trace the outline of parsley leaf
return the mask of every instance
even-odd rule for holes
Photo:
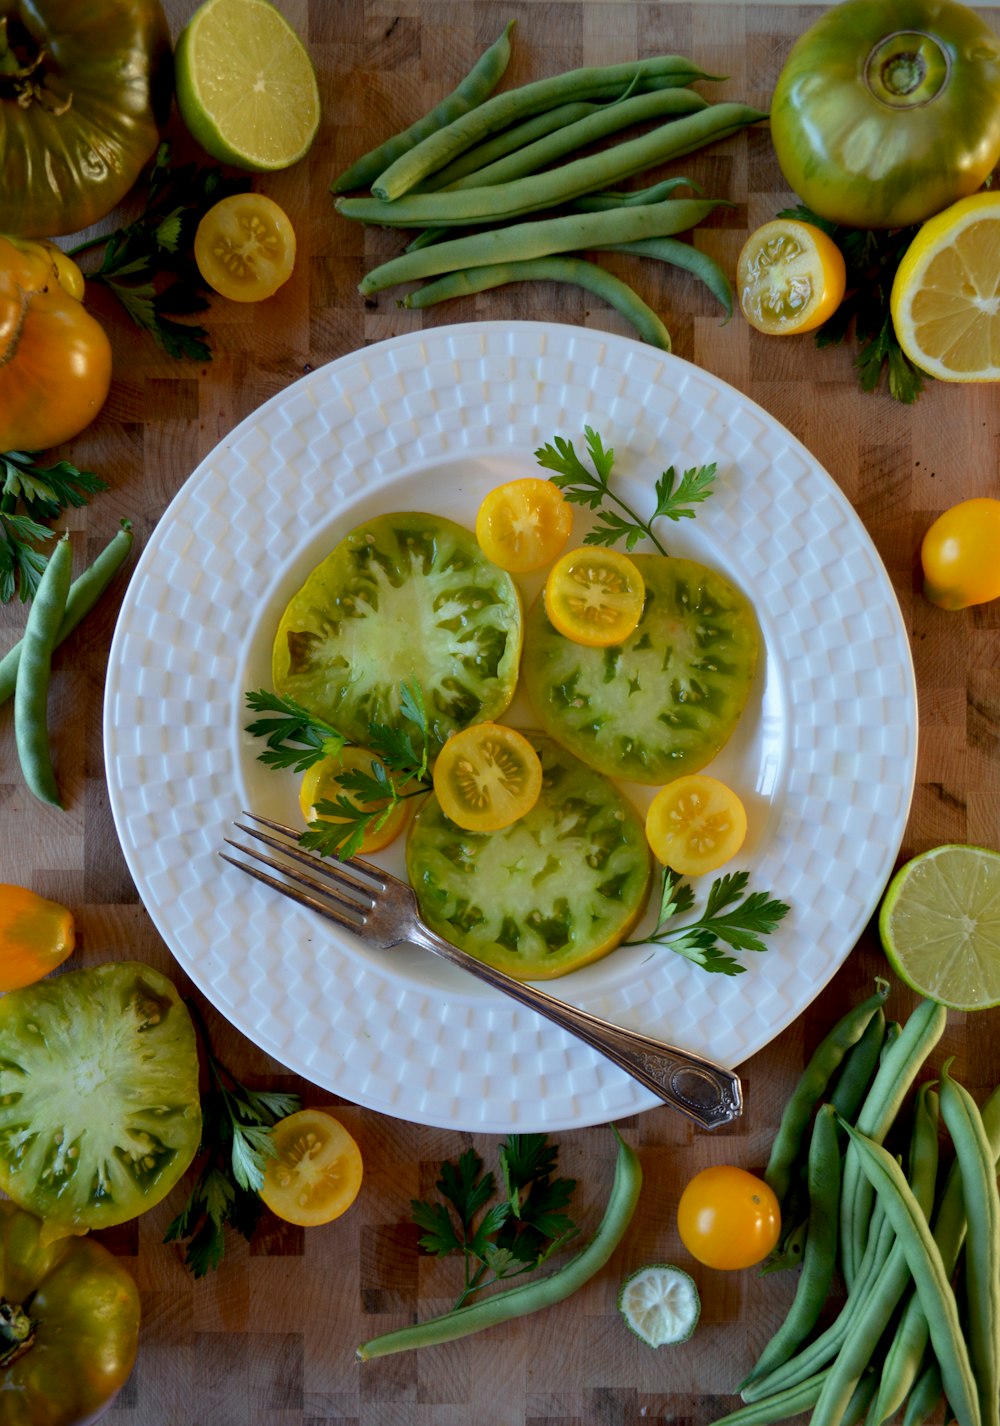
[[[693,518],[696,512],[690,507],[703,501],[710,493],[717,469],[715,463],[684,471],[679,481],[674,466],[669,467],[655,482],[656,505],[648,520],[643,519],[609,486],[615,451],[605,449],[600,435],[589,426],[584,428],[586,445],[594,470],[590,471],[577,454],[571,442],[560,436],[534,452],[541,468],[555,472],[550,478],[569,502],[586,506],[597,513],[598,524],[584,536],[584,544],[610,546],[624,539],[627,550],[632,551],[640,539],[648,538],[662,555],[668,553],[653,531],[653,522],[661,518],[677,521],[684,518]],[[608,501],[617,505],[618,510],[605,508]]]
[[[55,520],[67,508],[85,506],[90,495],[106,489],[106,483],[92,471],[82,471],[64,459],[46,468],[37,464],[34,453],[11,451],[0,455],[0,602],[9,602],[17,592],[24,603],[33,597],[48,558],[36,545],[52,538],[53,532],[43,522]]]
[[[736,951],[764,952],[767,948],[762,938],[772,932],[791,908],[764,892],[746,892],[749,872],[728,873],[713,882],[700,918],[686,925],[671,925],[676,917],[689,913],[695,905],[695,893],[679,874],[667,866],[663,872],[659,910],[655,929],[645,939],[622,942],[629,946],[662,945],[682,955],[709,972],[733,975],[743,973],[746,968],[734,957],[726,954],[719,946],[720,940]]]

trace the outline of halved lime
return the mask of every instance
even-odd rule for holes
[[[926,998],[957,1010],[977,1010],[1000,1005],[1000,852],[965,844],[943,844],[911,859],[893,876],[879,914],[879,930],[887,959],[903,981]]]
[[[273,171],[288,167],[304,157],[316,134],[320,116],[319,92],[313,65],[302,42],[281,13],[267,0],[205,0],[182,31],[175,52],[176,95],[180,114],[189,131],[208,154],[222,162],[250,171]]]
[[[653,1264],[638,1269],[625,1280],[619,1293],[618,1307],[631,1331],[649,1346],[656,1347],[684,1342],[692,1335],[700,1314],[700,1299],[696,1285],[690,1275],[675,1266],[667,1264]]]

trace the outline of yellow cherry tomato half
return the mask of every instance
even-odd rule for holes
[[[0,993],[31,985],[42,979],[69,957],[75,947],[75,924],[73,914],[65,907],[18,885],[0,885]]]
[[[622,643],[636,628],[642,613],[645,596],[644,580],[636,564],[627,556],[615,550],[585,546],[569,551],[554,564],[546,580],[544,598],[546,614],[556,630],[574,642],[591,647],[604,647]]]
[[[683,1191],[678,1205],[677,1218],[679,1234],[684,1245],[694,1258],[709,1267],[725,1270],[743,1269],[761,1262],[775,1247],[780,1233],[781,1221],[780,1207],[774,1192],[764,1180],[739,1167],[720,1165],[704,1169],[692,1178]]]
[[[476,832],[493,832],[513,824],[535,805],[542,788],[542,770],[539,756],[527,738],[508,725],[486,722],[472,725],[448,738],[436,761],[433,774],[434,792],[446,817],[463,829]]]
[[[348,820],[331,812],[319,812],[318,807],[322,802],[336,803],[339,798],[345,798],[354,806],[384,813],[384,820],[377,818],[367,827],[357,853],[363,855],[378,851],[391,843],[405,826],[410,811],[410,802],[384,799],[364,803],[357,792],[340,784],[337,778],[355,771],[371,775],[373,763],[384,768],[382,761],[372,751],[354,746],[346,746],[337,754],[323,758],[304,772],[299,793],[300,807],[305,820],[310,823],[318,820],[338,823]]]
[[[737,291],[742,312],[752,327],[766,334],[791,335],[811,331],[827,320],[841,303],[846,289],[846,264],[839,248],[827,234],[813,225],[781,217],[763,225],[750,234],[737,260]]]
[[[954,505],[935,520],[924,535],[921,552],[925,596],[934,604],[946,610],[958,610],[1000,597],[1000,500],[989,498],[973,498]]]
[[[196,264],[205,282],[223,297],[240,302],[254,302],[271,297],[292,273],[296,251],[296,235],[290,220],[277,203],[262,194],[249,192],[232,195],[219,201],[201,219],[195,234],[194,253]]]
[[[510,573],[528,573],[542,568],[553,561],[565,547],[572,530],[573,516],[571,507],[557,487],[549,480],[536,477],[527,477],[506,483],[493,489],[484,499],[477,514],[475,532],[482,550],[491,562]]]
[[[747,829],[746,811],[739,796],[723,782],[703,774],[692,774],[680,777],[660,789],[652,800],[646,815],[646,833],[651,849],[659,862],[677,872],[689,876],[711,872],[732,858],[744,843]]]
[[[363,1167],[361,1152],[355,1140],[334,1114],[326,1110],[308,1108],[296,1112],[279,1121],[272,1130],[272,1141],[276,1154],[267,1158],[260,1197],[276,1216],[287,1222],[306,1227],[327,1223],[341,1216],[355,1201],[362,1183]]]

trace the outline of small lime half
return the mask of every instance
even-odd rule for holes
[[[653,1347],[676,1344],[687,1340],[693,1333],[700,1314],[700,1299],[695,1282],[686,1272],[670,1264],[651,1264],[636,1270],[624,1282],[618,1295],[618,1307],[630,1330],[646,1344]]]
[[[957,1010],[977,1010],[1000,1005],[1000,852],[965,844],[944,844],[919,855],[902,866],[889,884],[879,915],[879,930],[885,954],[899,978],[926,998]]]
[[[207,153],[221,162],[249,171],[276,171],[290,166],[305,156],[316,134],[320,117],[319,91],[313,65],[303,43],[282,14],[267,0],[204,0],[178,38],[175,55],[176,96],[180,114],[189,131]]]

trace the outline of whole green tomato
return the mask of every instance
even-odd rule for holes
[[[771,134],[779,165],[790,187],[820,218],[859,228],[896,228],[918,223],[978,189],[1000,158],[1000,38],[973,10],[952,0],[846,0],[833,6],[797,40],[778,78],[770,110]]]

